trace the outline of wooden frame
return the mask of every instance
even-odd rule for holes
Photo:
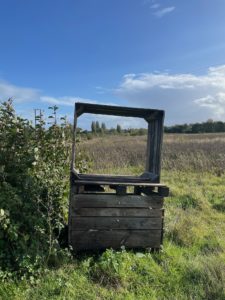
[[[128,248],[148,248],[159,249],[162,243],[163,237],[163,228],[164,212],[163,205],[164,197],[167,197],[169,193],[169,188],[160,183],[161,148],[163,135],[163,131],[164,111],[160,110],[111,106],[83,103],[76,103],[75,106],[73,140],[71,168],[71,183],[69,209],[69,228],[68,233],[69,243],[75,251],[94,250],[103,250],[107,248],[119,249],[122,245]],[[114,115],[128,117],[136,117],[145,119],[148,123],[147,155],[145,172],[139,176],[135,176],[84,174],[79,173],[75,168],[75,163],[76,155],[75,151],[77,120],[84,113]],[[112,193],[108,191],[110,189],[116,191]],[[105,191],[107,185],[109,189]]]
[[[120,116],[129,117],[135,117],[145,119],[148,124],[148,130],[147,153],[146,166],[145,173],[140,176],[140,178],[143,182],[144,179],[149,182],[149,178],[153,182],[160,182],[161,155],[161,148],[163,136],[164,111],[162,110],[135,108],[115,106],[102,105],[85,103],[81,103],[77,102],[79,103],[75,103],[74,124],[72,154],[71,171],[74,177],[78,180],[86,179],[89,180],[94,178],[102,181],[110,179],[109,176],[105,177],[105,176],[83,174],[79,174],[75,167],[75,163],[76,155],[75,150],[76,136],[77,120],[83,113],[99,114]],[[125,179],[129,180],[132,177],[126,176],[121,177],[119,176],[110,177],[114,180],[118,180],[118,178]],[[137,181],[137,177],[133,179]]]

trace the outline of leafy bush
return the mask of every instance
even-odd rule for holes
[[[55,123],[46,128],[45,123],[41,115],[36,121],[36,128],[27,120],[17,116],[13,108],[12,100],[8,100],[0,105],[0,220],[0,271],[17,274],[32,273],[37,269],[47,264],[56,265],[61,256],[62,252],[59,245],[59,239],[60,233],[67,223],[68,201],[68,194],[71,135],[71,127],[65,123],[58,125]],[[56,114],[57,107],[50,107],[52,113],[49,117],[50,121]],[[87,162],[81,157],[78,161],[80,169]]]

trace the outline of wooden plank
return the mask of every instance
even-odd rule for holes
[[[120,196],[115,195],[111,194],[73,194],[71,197],[71,206],[72,208],[89,207],[101,207],[105,208],[112,207],[131,207],[138,208],[145,207],[154,209],[161,208],[162,208],[163,204],[163,197],[157,195],[147,196],[132,195]]]
[[[151,183],[151,178],[146,178],[138,176],[122,175],[114,175],[106,174],[102,175],[96,174],[80,174],[78,175],[80,180],[93,181],[112,181],[117,183],[122,182],[138,182]]]
[[[167,187],[159,187],[158,190],[159,195],[164,197],[168,197],[169,195],[169,188]]]
[[[159,209],[139,208],[74,208],[74,206],[71,212],[71,216],[94,217],[92,216],[101,217],[162,217],[163,213],[163,209]]]
[[[83,180],[77,179],[79,180],[74,180],[74,183],[77,185],[98,185],[117,185],[134,186],[142,186],[157,187],[165,187],[165,184],[147,182],[142,180],[138,181],[129,181],[129,179],[122,181],[112,180],[108,179],[103,181],[97,180],[91,180],[87,179]]]
[[[130,107],[114,106],[104,105],[85,103],[78,102],[76,103],[76,107],[77,115],[79,116],[83,113],[100,114],[107,115],[111,115],[129,117],[134,117],[147,119],[154,118],[154,119],[159,117],[165,112],[161,110],[151,109],[136,108]]]
[[[119,195],[126,195],[127,189],[127,188],[128,187],[119,185],[117,186],[116,187],[116,194]]]
[[[163,129],[164,113],[161,117],[155,120],[150,121],[148,125],[148,133],[147,150],[146,171],[158,175],[158,179],[157,182],[159,182],[160,178],[161,158],[161,150],[163,135]]]
[[[70,244],[74,250],[102,250],[108,248],[118,249],[122,246],[125,246],[127,248],[159,248],[161,243],[161,230],[132,230],[134,231],[125,230],[115,231],[117,230],[109,231],[104,231],[70,231]]]
[[[118,229],[124,230],[131,229],[143,230],[152,229],[161,229],[162,227],[162,218],[158,218],[134,217],[136,218],[128,217],[71,217],[70,221],[71,229],[72,231],[77,230],[99,229],[103,230]]]

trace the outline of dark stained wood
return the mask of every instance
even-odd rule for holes
[[[161,150],[163,134],[163,127],[164,113],[160,118],[155,120],[151,120],[148,125],[148,135],[147,148],[147,152],[146,171],[147,171],[154,174],[158,176],[156,180],[154,181],[158,182],[160,181],[160,177],[161,159]]]
[[[99,230],[93,231],[93,230],[86,231],[71,231],[71,245],[75,251],[86,250],[99,250],[108,248],[119,249],[123,246],[126,248],[159,248],[161,243],[161,230],[131,230],[133,231],[126,230],[121,230],[117,231],[115,230],[111,231],[111,230],[107,231]]]
[[[162,218],[154,218],[138,217],[132,218],[134,217],[71,217],[71,221],[70,225],[72,231],[77,230],[97,229],[106,230],[116,229],[125,230],[135,229],[140,230],[161,229],[162,227]]]
[[[154,189],[154,187],[149,186],[151,187],[146,186],[148,187],[144,186],[146,187],[139,187],[139,193],[141,194],[150,195],[154,195],[155,194]]]
[[[164,197],[168,197],[169,195],[169,188],[167,187],[159,187],[158,190],[159,195]]]
[[[84,192],[103,192],[105,191],[104,187],[103,187],[99,185],[85,185],[84,188]]]
[[[163,209],[159,209],[141,208],[129,208],[131,207],[125,208],[105,208],[97,207],[99,208],[94,207],[90,208],[73,208],[70,215],[73,217],[79,216],[84,217],[134,217],[132,218],[141,217],[154,217],[158,218],[163,216]]]
[[[107,181],[107,180],[119,182],[121,181],[128,180],[131,182],[135,182],[139,181],[144,182],[151,182],[154,177],[155,176],[146,176],[146,177],[142,175],[141,176],[123,175],[119,175],[101,174],[79,174],[79,179],[84,180],[94,180],[94,181],[98,180],[103,181]]]
[[[121,207],[140,208],[148,208],[157,209],[162,208],[163,204],[163,197],[157,195],[151,196],[128,195],[124,196],[118,196],[114,194],[108,195],[110,194],[73,194],[70,201],[72,209],[77,208],[100,207],[105,208],[114,207],[123,208]]]
[[[130,180],[124,181],[118,181],[120,182],[114,181],[110,181],[110,179],[106,181],[83,180],[75,180],[74,183],[78,185],[92,185],[90,184],[97,185],[116,185],[133,186],[142,186],[157,187],[161,187],[165,186],[164,184],[156,183],[148,183],[144,181],[132,182],[128,181]]]
[[[149,109],[138,108],[126,107],[117,106],[101,105],[98,104],[80,103],[79,102],[75,104],[75,110],[77,111],[77,115],[79,116],[84,113],[111,115],[129,117],[145,118],[148,122],[149,119],[155,119],[159,117],[163,114],[163,110]]]
[[[116,194],[119,195],[126,195],[127,187],[128,186],[123,186],[120,185],[116,186]]]
[[[112,175],[106,174],[102,175],[96,174],[80,174],[76,173],[76,175],[74,179],[75,181],[78,180],[93,182],[100,181],[109,182],[113,182],[119,184],[120,182],[123,183],[143,183],[141,184],[150,183],[155,183],[158,177],[156,176],[151,175],[144,177],[146,176],[140,175],[142,176],[121,175]],[[146,174],[150,174],[152,173],[146,172]]]
[[[69,212],[69,244],[73,246],[75,250],[97,250],[111,248],[118,249],[123,245],[128,248],[159,248],[162,242],[163,232],[163,197],[168,196],[169,191],[167,187],[160,183],[161,146],[162,144],[163,131],[164,111],[160,110],[112,106],[83,103],[75,103],[73,139],[71,169],[71,182]],[[144,118],[148,123],[147,160],[145,172],[139,176],[84,174],[80,174],[78,170],[75,170],[75,151],[77,120],[84,113],[100,114]],[[104,186],[115,189],[116,194],[105,193]],[[134,187],[134,194],[127,193],[127,187]]]

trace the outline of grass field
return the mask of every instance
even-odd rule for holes
[[[171,192],[170,197],[165,199],[165,225],[164,244],[161,253],[136,252],[123,250],[119,251],[108,250],[102,254],[94,256],[90,255],[79,256],[60,263],[57,268],[48,270],[38,278],[22,279],[17,282],[8,280],[0,284],[0,299],[147,299],[221,299],[225,299],[225,155],[225,134],[205,135],[166,135],[163,148],[162,181],[170,187]],[[144,168],[145,148],[146,137],[133,137],[115,136],[106,138],[100,137],[82,142],[80,149],[88,154],[92,161],[92,170],[98,173],[105,173],[140,174]]]
[[[187,135],[183,134],[168,134],[164,136],[164,140],[162,158],[162,170],[177,171],[209,172],[218,175],[223,174],[225,167],[225,134],[191,134]],[[109,172],[110,173],[113,168],[115,172],[126,173],[130,168],[144,170],[146,151],[146,136],[108,136],[104,137],[100,137],[85,141],[81,145],[81,150],[85,150],[93,163],[91,167],[99,173]]]

